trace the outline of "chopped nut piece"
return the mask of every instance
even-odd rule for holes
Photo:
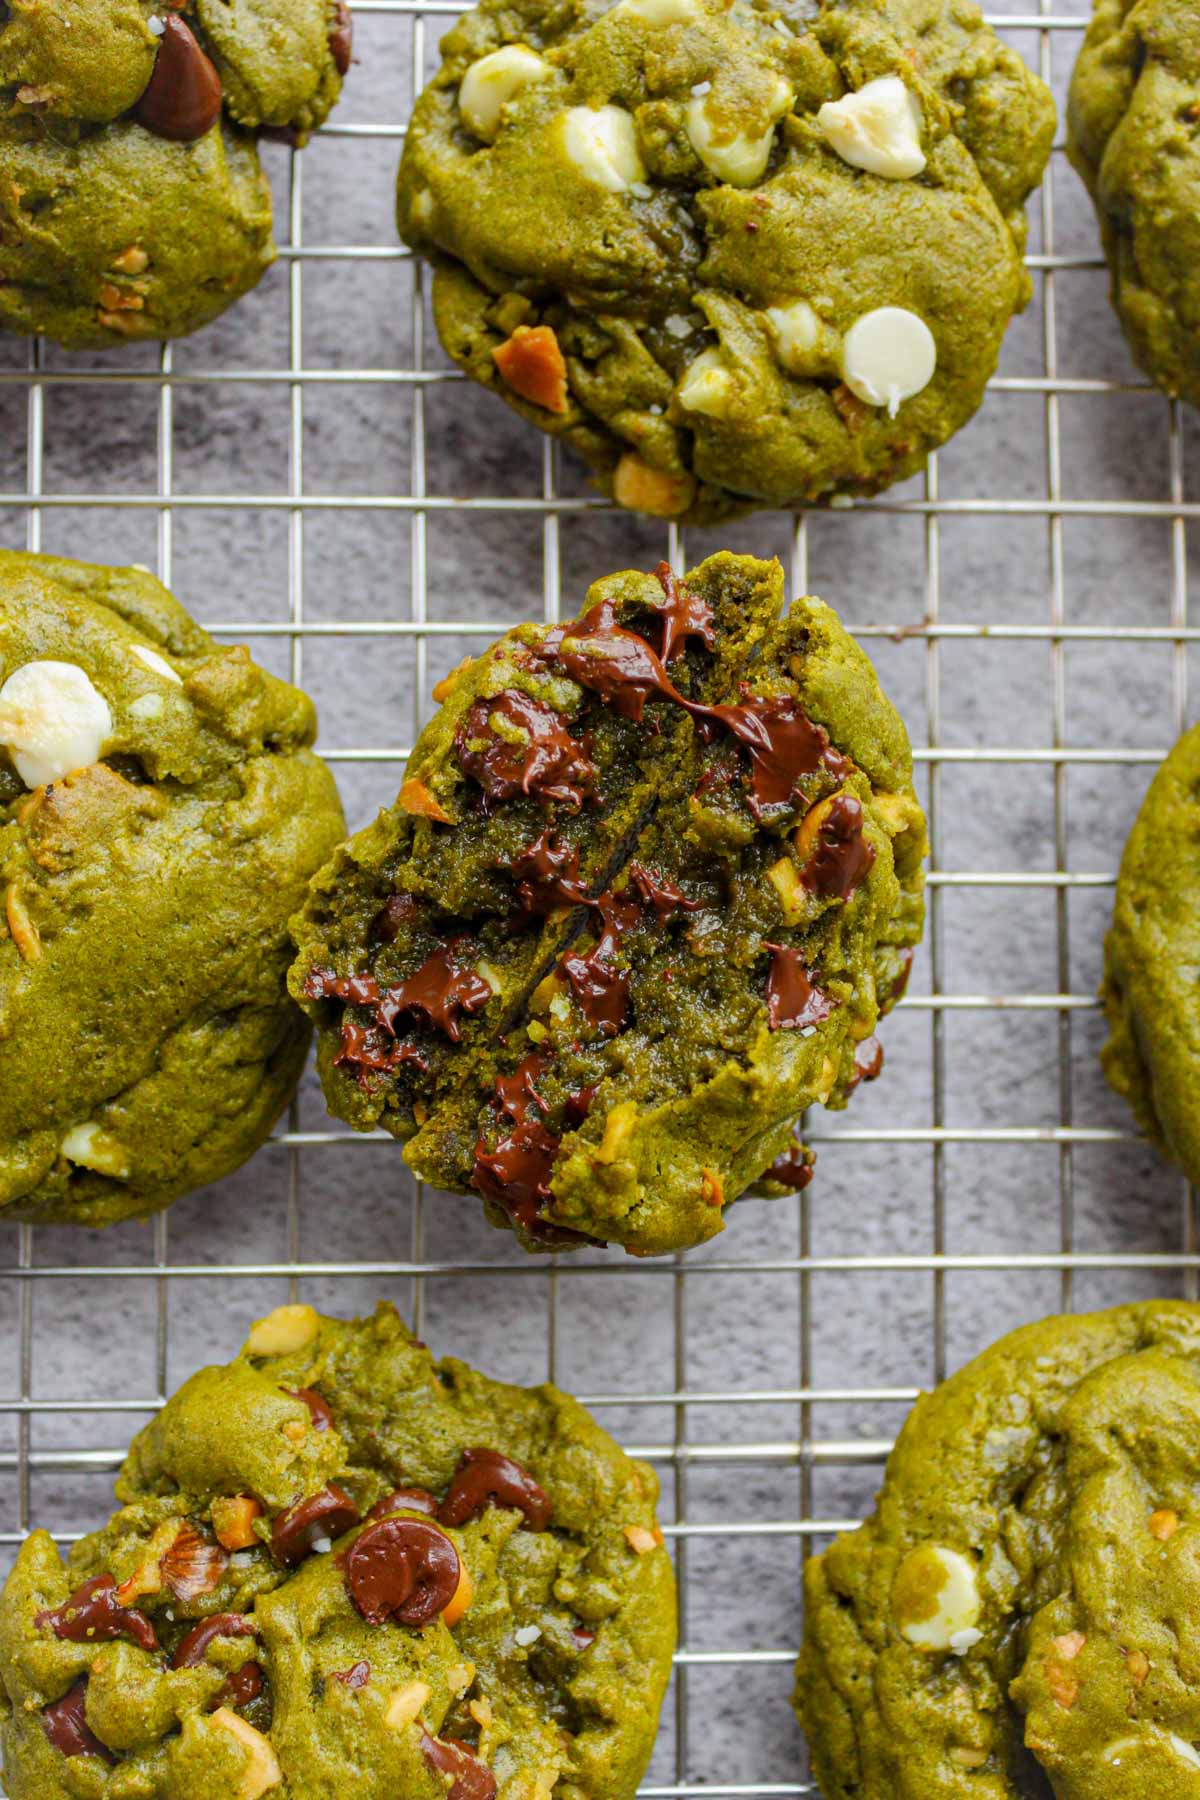
[[[270,1742],[266,1737],[229,1708],[222,1706],[211,1714],[211,1722],[233,1736],[246,1751],[248,1759],[236,1790],[235,1800],[258,1800],[259,1796],[282,1782],[283,1774]]]
[[[1148,1677],[1150,1669],[1150,1663],[1148,1657],[1140,1650],[1126,1651],[1126,1661],[1130,1676],[1135,1690],[1140,1690],[1144,1685]]]
[[[452,1695],[459,1697],[467,1691],[475,1680],[476,1671],[474,1664],[465,1662],[447,1669],[445,1680]]]
[[[796,868],[791,858],[785,855],[766,870],[767,877],[777,892],[785,922],[791,925],[800,923],[806,910],[806,894],[800,882]]]
[[[472,1579],[465,1563],[460,1560],[460,1576],[458,1586],[452,1599],[442,1614],[442,1619],[448,1629],[452,1629],[468,1611],[474,1600],[474,1589]]]
[[[130,316],[129,312],[108,310],[100,307],[97,312],[98,322],[107,328],[126,335],[133,335],[141,329],[140,322],[136,317]]]
[[[139,275],[148,268],[150,260],[147,252],[138,245],[131,245],[112,259],[111,267],[115,272],[131,275]]]
[[[566,365],[554,331],[548,326],[529,327],[522,325],[517,327],[507,341],[492,351],[493,359],[505,383],[522,397],[552,413],[563,414],[569,410]]]
[[[695,485],[691,475],[669,473],[653,468],[634,452],[626,452],[619,460],[613,475],[613,497],[625,509],[641,511],[657,517],[674,517],[685,512],[692,501]]]
[[[468,1710],[478,1725],[485,1730],[493,1723],[494,1716],[492,1707],[487,1698],[482,1695],[468,1702]]]
[[[724,1203],[724,1194],[722,1181],[719,1173],[706,1168],[702,1171],[701,1188],[701,1197],[705,1204],[715,1207],[721,1207]]]
[[[404,782],[400,790],[399,803],[402,809],[411,815],[430,818],[436,822],[449,824],[454,822],[450,814],[446,812],[426,784],[418,778],[410,778]]]
[[[624,1534],[630,1546],[638,1556],[645,1555],[658,1547],[654,1532],[640,1525],[631,1525],[624,1528]]]
[[[280,1356],[289,1354],[304,1347],[316,1336],[319,1329],[319,1318],[314,1308],[307,1304],[285,1304],[278,1307],[252,1327],[246,1347],[250,1354],[261,1356]]]
[[[981,1767],[988,1759],[988,1750],[978,1746],[965,1746],[957,1745],[950,1748],[949,1759],[958,1766],[969,1769]]]
[[[212,1522],[216,1539],[226,1550],[235,1551],[251,1547],[257,1540],[253,1527],[255,1520],[262,1514],[263,1508],[257,1500],[247,1494],[238,1496],[214,1498],[211,1507]]]
[[[289,1439],[294,1445],[298,1445],[307,1435],[308,1426],[306,1421],[301,1419],[292,1419],[284,1422],[282,1429],[283,1435]]]
[[[392,1690],[384,1717],[384,1722],[388,1729],[395,1731],[401,1730],[416,1720],[432,1695],[430,1687],[424,1681],[414,1681]]]
[[[829,1056],[823,1058],[819,1083],[816,1089],[816,1097],[823,1106],[829,1098],[835,1084],[837,1072],[837,1066]]]
[[[1151,1514],[1148,1523],[1148,1528],[1152,1536],[1161,1542],[1167,1542],[1175,1535],[1180,1523],[1178,1515],[1173,1509],[1160,1509]]]
[[[60,1149],[69,1162],[120,1181],[127,1181],[132,1173],[129,1156],[119,1141],[106,1132],[95,1121],[87,1121],[71,1129],[62,1139]]]
[[[1086,1636],[1076,1630],[1050,1640],[1049,1653],[1044,1663],[1047,1684],[1054,1699],[1065,1711],[1074,1706],[1079,1694],[1079,1680],[1068,1670],[1086,1643]]]
[[[119,288],[109,283],[105,283],[98,289],[98,300],[105,309],[118,312],[125,310],[135,311],[144,309],[144,300],[140,294]]]
[[[44,953],[39,931],[27,912],[15,882],[9,884],[5,896],[5,909],[8,929],[23,960],[31,964],[39,961]]]

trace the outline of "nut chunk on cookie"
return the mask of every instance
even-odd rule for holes
[[[821,601],[798,599],[785,617],[779,565],[718,554],[680,581],[665,564],[649,576],[626,571],[592,586],[583,615],[564,625],[521,628],[450,680],[442,710],[420,738],[396,809],[351,841],[316,880],[295,930],[300,950],[291,989],[318,1021],[320,1067],[330,1108],[361,1130],[380,1125],[404,1141],[408,1164],[438,1188],[480,1195],[492,1223],[515,1230],[528,1249],[568,1248],[599,1239],[647,1255],[699,1243],[722,1230],[725,1208],[759,1178],[794,1188],[792,1121],[814,1101],[837,1106],[882,1063],[874,1026],[900,995],[921,927],[924,821],[912,789],[909,743],[867,660]]]
[[[147,1214],[238,1167],[266,1138],[299,1080],[311,1032],[287,992],[288,917],[345,830],[333,777],[312,750],[317,720],[307,697],[255,667],[244,650],[218,646],[149,573],[0,551],[0,1217],[97,1225]]]
[[[807,1565],[804,1636],[795,1700],[824,1800],[1016,1800],[1042,1793],[1069,1800],[1189,1800],[1200,1792],[1200,1704],[1188,1655],[1200,1533],[1200,1306],[1155,1302],[1045,1321],[1010,1334],[921,1400],[896,1441],[873,1516]]]
[[[1011,315],[1028,301],[1023,203],[1044,172],[1055,118],[1049,92],[969,5],[955,0],[823,0],[781,11],[709,0],[623,0],[604,6],[530,0],[483,0],[442,39],[443,65],[413,110],[398,180],[400,235],[434,265],[434,321],[447,352],[468,375],[579,453],[620,507],[706,524],[758,506],[791,506],[872,493],[910,474],[979,407]]]
[[[650,1468],[627,1458],[575,1400],[553,1388],[509,1388],[450,1359],[437,1364],[386,1304],[370,1319],[343,1323],[291,1305],[260,1321],[234,1363],[197,1372],[132,1444],[116,1488],[121,1510],[62,1559],[46,1532],[27,1539],[0,1598],[0,1745],[9,1800],[100,1800],[104,1794],[174,1800],[342,1795],[352,1768],[354,1800],[528,1800],[561,1792],[580,1800],[632,1800],[650,1755],[675,1644],[674,1575],[654,1516],[658,1485]],[[221,1517],[241,1498],[257,1508],[252,1531],[233,1555],[221,1547]]]

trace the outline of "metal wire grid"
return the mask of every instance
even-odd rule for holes
[[[903,1003],[928,1018],[932,1092],[929,1125],[882,1128],[818,1124],[807,1133],[814,1144],[927,1145],[932,1169],[932,1250],[919,1254],[882,1254],[865,1243],[844,1254],[814,1254],[814,1197],[799,1196],[793,1254],[653,1263],[492,1261],[427,1257],[425,1197],[417,1190],[408,1258],[301,1258],[300,1210],[306,1151],[337,1144],[351,1182],[358,1155],[395,1153],[337,1129],[303,1129],[298,1106],[277,1138],[288,1164],[286,1256],[231,1264],[172,1261],[169,1215],[155,1220],[150,1262],[37,1263],[33,1229],[22,1227],[0,1273],[17,1287],[18,1393],[0,1399],[0,1414],[16,1418],[15,1449],[0,1456],[16,1478],[16,1525],[0,1532],[0,1545],[15,1546],[35,1523],[30,1491],[33,1472],[110,1471],[121,1457],[116,1443],[73,1450],[35,1448],[33,1423],[41,1415],[145,1414],[167,1396],[172,1283],[280,1278],[296,1293],[307,1279],[351,1277],[411,1282],[410,1316],[420,1333],[426,1280],[433,1276],[526,1277],[525,1292],[546,1294],[546,1370],[552,1380],[559,1364],[560,1283],[580,1274],[669,1284],[675,1352],[669,1385],[583,1396],[594,1408],[667,1407],[674,1425],[670,1441],[633,1446],[674,1473],[674,1521],[666,1526],[681,1580],[681,1644],[674,1678],[674,1777],[642,1788],[643,1800],[688,1796],[800,1796],[817,1790],[796,1776],[800,1747],[774,1780],[720,1784],[694,1766],[688,1680],[699,1666],[778,1666],[780,1692],[787,1690],[795,1643],[695,1649],[688,1637],[689,1546],[715,1536],[791,1539],[802,1551],[853,1519],[816,1516],[814,1472],[829,1466],[881,1464],[889,1438],[836,1439],[814,1429],[820,1407],[906,1403],[915,1386],[818,1385],[814,1376],[815,1277],[843,1272],[927,1276],[933,1287],[932,1376],[946,1371],[947,1277],[960,1272],[1055,1273],[1064,1309],[1071,1306],[1078,1271],[1122,1268],[1177,1276],[1194,1295],[1200,1260],[1194,1199],[1183,1190],[1179,1251],[1082,1251],[1076,1249],[1074,1161],[1078,1147],[1128,1143],[1131,1131],[1079,1121],[1071,1086],[1075,1015],[1095,1007],[1092,995],[1071,991],[1069,898],[1073,890],[1110,888],[1114,871],[1073,869],[1068,855],[1067,774],[1074,765],[1156,763],[1162,747],[1075,746],[1068,741],[1066,651],[1071,642],[1109,640],[1172,645],[1172,725],[1182,729],[1187,703],[1187,647],[1200,633],[1188,623],[1188,523],[1200,510],[1184,496],[1184,424],[1178,406],[1165,403],[1170,493],[1166,501],[1073,499],[1064,493],[1059,409],[1064,395],[1103,394],[1143,384],[1060,375],[1057,277],[1065,271],[1100,268],[1099,258],[1055,253],[1054,186],[1048,181],[1039,195],[1041,249],[1028,259],[1042,295],[1042,374],[995,379],[993,389],[1041,397],[1046,481],[1038,498],[942,497],[937,456],[931,458],[920,497],[877,499],[865,510],[918,516],[923,530],[925,620],[908,632],[924,640],[927,740],[915,753],[927,776],[931,834],[929,947],[932,989]],[[25,509],[27,548],[39,550],[47,508],[149,508],[157,517],[159,573],[171,584],[176,516],[187,508],[278,510],[288,521],[288,615],[285,621],[234,617],[205,620],[222,636],[285,639],[292,680],[303,682],[306,646],[330,635],[412,640],[414,732],[429,688],[429,645],[439,637],[486,636],[486,623],[430,618],[427,525],[435,514],[516,511],[541,533],[544,617],[560,614],[563,517],[600,504],[559,494],[556,451],[543,445],[540,494],[528,498],[452,497],[427,488],[426,396],[430,386],[459,378],[444,368],[426,368],[424,277],[413,270],[412,367],[381,370],[306,368],[303,292],[307,264],[405,259],[398,246],[307,244],[304,236],[303,157],[292,155],[288,201],[288,358],[286,368],[177,369],[166,345],[154,370],[52,369],[36,344],[24,371],[0,371],[0,384],[27,387],[27,483],[23,492],[0,493],[0,507]],[[155,1392],[131,1396],[39,1398],[35,1391],[35,1296],[40,1284],[67,1277],[93,1283],[152,1282],[155,1295]],[[950,1013],[994,1008],[1055,1015],[1058,1123],[973,1129],[946,1125],[946,1025]],[[289,401],[287,491],[212,495],[176,489],[174,396],[184,384],[285,384]],[[145,384],[157,392],[157,489],[123,495],[44,492],[45,395],[60,384]],[[798,1384],[793,1387],[689,1387],[689,1274],[721,1278],[794,1275],[798,1288]],[[953,1253],[947,1250],[947,1150],[957,1144],[1047,1145],[1057,1164],[1059,1243],[1056,1251]],[[945,992],[942,897],[949,888],[1053,890],[1058,991],[996,994]],[[1045,766],[1053,780],[1054,869],[981,871],[942,866],[944,770],[961,762]],[[305,491],[305,393],[321,385],[381,381],[406,391],[412,424],[409,492],[356,498]],[[305,617],[305,521],[321,510],[350,507],[411,515],[411,617],[332,622]],[[1044,641],[1052,668],[1051,742],[1036,746],[956,746],[942,742],[942,646],[950,640],[980,638]],[[1170,625],[1087,625],[1067,621],[1064,582],[1064,521],[1074,516],[1163,518],[1171,527]],[[1045,623],[956,623],[942,617],[942,527],[959,514],[1044,520],[1048,607]],[[689,1472],[703,1466],[796,1468],[799,1506],[796,1519],[689,1520]],[[740,1426],[752,1407],[794,1407],[796,1436],[773,1441],[692,1442],[691,1409],[732,1407]],[[384,14],[407,39],[414,70],[425,68],[427,20],[460,10],[453,0],[357,0],[356,15]],[[1002,31],[1037,31],[1042,74],[1050,80],[1053,38],[1080,31],[1080,19],[1053,14],[1043,10],[993,19]],[[801,515],[791,529],[791,589],[808,591],[809,530]],[[400,762],[405,745],[325,751],[334,763]],[[399,139],[402,127],[334,123],[326,135]],[[671,528],[666,551],[677,570],[686,562],[683,533]],[[868,641],[893,635],[883,624],[861,630]]]

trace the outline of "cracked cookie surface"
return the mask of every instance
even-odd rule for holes
[[[345,830],[333,777],[312,751],[317,719],[307,697],[255,667],[245,650],[218,646],[149,573],[0,551],[0,1217],[100,1225],[157,1210],[176,1197],[239,1166],[263,1141],[296,1087],[311,1034],[287,994],[288,916]]]
[[[443,39],[443,69],[416,103],[399,175],[400,235],[434,262],[434,316],[446,351],[471,376],[579,452],[622,506],[707,523],[757,505],[789,506],[874,491],[913,472],[978,407],[1011,314],[1027,300],[1022,203],[1045,169],[1055,113],[1048,91],[962,0],[850,0],[807,8],[715,0],[625,0],[601,10],[583,0],[485,0]]]
[[[559,1249],[598,1239],[651,1255],[701,1242],[723,1229],[725,1207],[760,1177],[804,1186],[809,1164],[792,1147],[792,1121],[814,1101],[837,1106],[881,1065],[874,1025],[902,993],[923,920],[924,819],[913,792],[908,738],[865,656],[821,601],[801,598],[784,614],[780,566],[721,553],[688,574],[622,572],[592,586],[583,616],[563,626],[521,626],[436,690],[444,705],[417,741],[396,806],[345,845],[315,881],[293,928],[300,951],[290,984],[318,1023],[318,1064],[331,1110],[362,1131],[381,1126],[403,1141],[408,1164],[437,1187],[481,1196],[492,1223],[514,1229],[529,1249]]]
[[[206,324],[256,284],[274,258],[270,190],[256,151],[259,131],[283,132],[298,143],[321,124],[337,98],[351,58],[350,15],[344,0],[190,0],[169,8],[137,0],[9,0],[0,26],[0,328],[50,337],[71,348],[108,348],[127,339],[175,337]]]
[[[919,1402],[896,1442],[873,1517],[807,1565],[805,1635],[795,1698],[825,1800],[1017,1800],[1052,1794],[1061,1800],[1194,1800],[1200,1793],[1200,1697],[1195,1678],[1197,1482],[1200,1477],[1200,1306],[1163,1302],[1042,1321],[1007,1336]]]
[[[121,1510],[62,1559],[46,1532],[28,1539],[0,1599],[0,1739],[11,1800],[200,1800],[209,1795],[341,1800],[352,1769],[354,1800],[447,1800],[496,1800],[631,1800],[650,1756],[675,1642],[674,1579],[654,1514],[659,1485],[650,1468],[627,1458],[576,1401],[552,1387],[506,1387],[450,1358],[437,1363],[385,1304],[369,1320],[343,1322],[288,1304],[257,1324],[236,1361],[195,1374],[133,1443],[116,1487]]]

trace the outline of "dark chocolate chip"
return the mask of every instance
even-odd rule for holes
[[[446,1800],[493,1800],[497,1792],[496,1782],[488,1767],[463,1744],[453,1739],[436,1739],[423,1730],[420,1748],[427,1763],[434,1771],[454,1777]]]
[[[677,652],[691,636],[698,638],[711,650],[715,643],[712,608],[701,598],[692,594],[674,575],[665,560],[655,569],[655,576],[663,590],[664,602],[656,609],[663,621],[663,638],[660,661],[668,666]]]
[[[314,1430],[320,1434],[333,1428],[333,1413],[327,1401],[316,1390],[309,1388],[303,1388],[299,1390],[283,1390],[291,1396],[303,1402],[308,1409]]]
[[[740,704],[695,709],[702,717],[719,722],[737,738],[750,757],[750,808],[757,818],[767,809],[792,804],[801,776],[824,770],[842,778],[853,766],[832,747],[825,728],[811,721],[798,701],[789,696],[758,698],[745,689]]]
[[[311,1553],[317,1539],[336,1538],[359,1522],[359,1512],[354,1502],[339,1485],[331,1483],[318,1493],[298,1502],[275,1519],[272,1526],[271,1547],[276,1560],[285,1566],[294,1566]]]
[[[435,1496],[426,1489],[415,1487],[396,1489],[376,1503],[366,1515],[368,1523],[402,1512],[412,1512],[423,1513],[430,1517],[436,1517],[439,1504]]]
[[[199,1621],[182,1638],[170,1657],[169,1668],[178,1669],[197,1666],[204,1662],[209,1644],[219,1637],[235,1638],[257,1635],[258,1626],[253,1618],[238,1614],[218,1614]]]
[[[361,1659],[346,1671],[333,1671],[332,1678],[351,1690],[357,1690],[367,1685],[370,1679],[371,1669],[369,1662]]]
[[[861,803],[855,796],[843,792],[834,796],[824,811],[816,830],[816,841],[800,875],[803,886],[820,897],[848,900],[870,871],[876,856],[875,848],[863,834],[864,813]]]
[[[479,783],[489,804],[503,804],[519,794],[559,802],[576,811],[595,791],[596,769],[582,746],[567,731],[562,716],[553,707],[518,690],[506,690],[493,698],[476,700],[454,739],[460,765]],[[493,728],[496,720],[504,722],[504,736]]]
[[[767,1178],[783,1186],[798,1192],[806,1189],[813,1179],[816,1158],[813,1152],[800,1142],[793,1142],[786,1152],[776,1159],[767,1171]]]
[[[619,714],[637,723],[642,720],[647,700],[655,695],[683,703],[671,682],[661,659],[644,638],[616,623],[615,601],[604,599],[588,611],[579,622],[555,628],[538,648],[539,657],[558,666],[580,685],[593,691]]]
[[[329,36],[329,45],[338,73],[344,78],[350,69],[353,40],[353,26],[350,10],[345,0],[336,0],[334,24]]]
[[[458,1527],[481,1516],[489,1506],[517,1509],[523,1514],[525,1529],[543,1531],[550,1523],[552,1510],[549,1498],[530,1473],[516,1462],[498,1451],[485,1447],[475,1447],[464,1450],[457,1470],[439,1510],[439,1518],[444,1525]]]
[[[168,13],[163,20],[163,30],[151,79],[134,109],[134,116],[143,127],[166,140],[188,142],[201,138],[212,126],[221,112],[222,90],[219,74],[185,21],[176,14]]]
[[[260,1665],[255,1660],[247,1660],[236,1670],[231,1672],[215,1698],[213,1706],[227,1705],[235,1709],[244,1708],[261,1695],[266,1685],[266,1677]]]
[[[388,943],[394,942],[404,925],[412,921],[420,911],[420,905],[413,894],[405,892],[391,895],[372,923],[371,934],[378,941]]]
[[[76,1642],[95,1642],[124,1638],[130,1639],[146,1650],[157,1650],[157,1639],[151,1620],[140,1611],[123,1606],[116,1597],[117,1583],[111,1574],[103,1574],[82,1584],[60,1607],[40,1612],[35,1616],[35,1627],[52,1629],[56,1637]]]
[[[854,1071],[852,1086],[856,1086],[863,1082],[871,1082],[878,1078],[884,1066],[884,1053],[882,1045],[877,1037],[871,1035],[857,1045],[854,1057]]]
[[[390,1517],[364,1528],[342,1559],[346,1589],[356,1610],[371,1625],[381,1625],[390,1620],[412,1626],[423,1626],[444,1612],[456,1594],[461,1576],[461,1564],[453,1542],[436,1525],[418,1518]]]
[[[42,1719],[47,1738],[54,1749],[66,1757],[95,1756],[112,1765],[117,1760],[110,1750],[91,1732],[86,1722],[86,1700],[87,1678],[83,1677],[59,1700],[42,1709]]]
[[[828,1019],[838,1003],[816,986],[799,950],[767,943],[765,947],[771,954],[771,964],[766,987],[766,997],[770,1029],[808,1029]]]
[[[630,885],[635,889],[645,907],[653,913],[658,924],[664,924],[679,910],[692,912],[699,909],[700,902],[689,899],[680,888],[658,872],[634,861],[629,866]]]
[[[413,974],[387,990],[379,1002],[380,1021],[388,1031],[393,1029],[396,1019],[405,1013],[418,1012],[454,1042],[461,1040],[460,1014],[475,1014],[495,996],[490,984],[461,959],[462,937],[457,937],[438,947]]]
[[[511,861],[510,872],[516,882],[521,921],[535,917],[545,917],[558,908],[588,902],[587,888],[579,877],[579,853],[577,848],[554,836],[548,829]]]

